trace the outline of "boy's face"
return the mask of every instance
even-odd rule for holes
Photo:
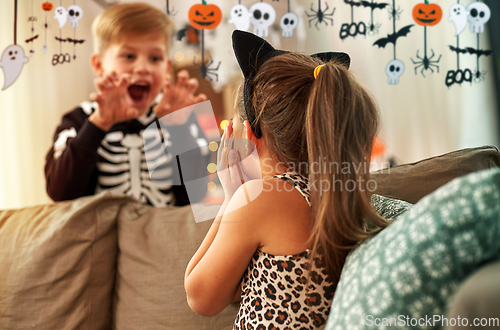
[[[99,76],[105,76],[114,72],[120,77],[125,74],[130,75],[132,83],[127,88],[127,93],[126,98],[130,105],[143,112],[149,109],[162,87],[166,74],[170,70],[171,62],[168,58],[165,38],[160,33],[152,33],[144,35],[127,36],[122,42],[110,44],[103,54],[94,55],[92,59],[92,65],[95,73]]]

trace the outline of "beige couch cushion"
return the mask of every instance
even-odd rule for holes
[[[377,183],[376,194],[403,200],[415,204],[422,198],[455,178],[466,175],[473,172],[491,168],[500,167],[500,153],[497,147],[491,146],[480,147],[465,149],[452,152],[413,163],[401,165],[388,169],[375,172],[371,176]]]
[[[194,313],[187,304],[183,281],[186,267],[207,233],[212,221],[195,223],[190,206],[180,207],[154,208],[137,204],[125,205],[118,224],[119,245],[114,301],[114,327],[119,330],[155,329],[188,330],[231,329],[238,309],[238,304],[232,304],[218,315],[211,318],[201,316]],[[206,213],[210,215],[217,206],[206,206]]]
[[[83,198],[72,201],[15,210],[0,211],[0,329],[35,329],[39,330],[70,329],[109,329],[111,321],[111,300],[114,281],[117,248],[116,231],[116,218],[122,205],[132,199],[125,197],[113,197],[108,192],[96,196]]]

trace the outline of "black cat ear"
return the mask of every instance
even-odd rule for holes
[[[248,78],[254,76],[260,66],[269,58],[277,55],[277,53],[282,53],[282,51],[278,51],[274,48],[265,40],[252,33],[238,30],[235,30],[232,35],[233,47],[237,61],[245,78]]]
[[[348,69],[349,69],[350,63],[350,57],[348,54],[341,52],[325,52],[321,53],[317,53],[310,56],[318,58],[325,63],[332,61],[334,61],[343,65]]]

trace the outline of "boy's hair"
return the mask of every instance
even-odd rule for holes
[[[125,3],[111,6],[104,10],[94,21],[92,25],[92,32],[94,40],[94,52],[103,54],[110,44],[117,43],[121,41],[130,35],[143,35],[151,33],[158,33],[163,34],[168,49],[170,37],[174,29],[174,23],[164,12],[155,7],[145,3]]]

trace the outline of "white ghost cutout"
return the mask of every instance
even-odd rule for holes
[[[83,10],[78,6],[76,5],[72,5],[68,7],[67,12],[67,17],[69,21],[69,25],[74,28],[78,27],[79,21],[82,17],[83,15]]]
[[[463,32],[467,24],[468,20],[468,12],[466,8],[462,5],[460,4],[454,4],[450,9],[449,16],[448,20],[452,22],[455,26],[456,30],[456,32],[455,36],[457,36]]]
[[[397,59],[396,59],[389,62],[386,67],[386,73],[388,77],[388,82],[390,85],[394,85],[399,83],[399,79],[403,73],[405,69],[404,63],[401,61]]]
[[[250,24],[250,14],[248,10],[245,6],[241,5],[236,5],[231,9],[230,14],[231,19],[230,17],[229,23],[234,24],[237,30],[248,31]]]
[[[58,20],[59,24],[59,29],[63,29],[61,28],[66,24],[67,18],[67,12],[65,8],[61,6],[55,9],[55,14],[54,18]]]
[[[2,67],[4,74],[4,85],[2,91],[6,89],[14,83],[19,76],[22,70],[24,64],[28,62],[29,59],[24,54],[23,48],[17,45],[10,45],[3,51],[0,63],[0,67]]]
[[[293,31],[298,25],[298,17],[296,14],[292,13],[288,13],[284,14],[282,18],[281,17],[280,25],[283,31],[282,33],[282,37],[292,37],[293,35]]]
[[[485,4],[480,2],[475,2],[468,5],[467,9],[468,13],[468,20],[470,24],[469,28],[472,33],[484,33],[484,26],[489,20],[491,16],[491,12],[489,7]]]
[[[249,10],[250,14],[250,22],[253,26],[253,33],[260,37],[267,37],[269,33],[269,28],[274,22],[276,18],[276,12],[274,8],[270,5],[264,2],[260,2],[251,6]]]

